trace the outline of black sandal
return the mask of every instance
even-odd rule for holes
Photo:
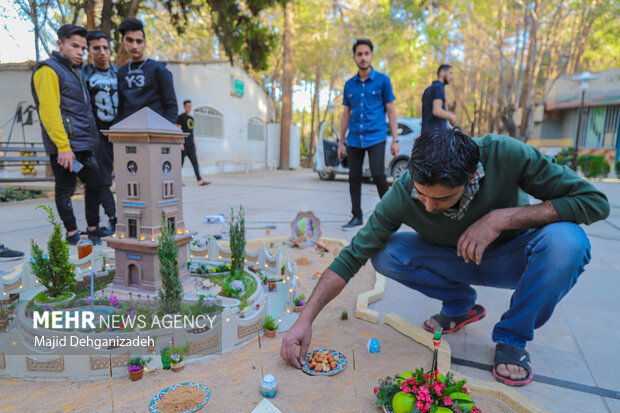
[[[452,333],[457,331],[466,325],[480,320],[485,317],[486,311],[484,307],[478,304],[477,304],[468,312],[461,316],[449,316],[442,312],[431,317],[433,319],[443,328],[443,334]],[[423,327],[424,329],[434,334],[434,329],[429,326],[425,320]],[[451,321],[455,323],[454,327],[450,328]]]
[[[529,354],[526,350],[510,345],[502,343],[497,343],[496,347],[493,371],[493,375],[497,381],[510,386],[520,387],[530,383],[533,377],[533,372],[531,367]],[[499,375],[496,371],[497,364],[516,365],[525,369],[528,374],[524,379],[511,379],[501,375]]]

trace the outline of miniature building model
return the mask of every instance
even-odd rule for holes
[[[191,240],[191,235],[184,225],[182,202],[181,157],[181,146],[185,135],[180,129],[152,110],[147,107],[114,125],[107,131],[103,131],[114,144],[114,167],[116,183],[117,223],[117,231],[113,236],[104,238],[108,245],[115,250],[116,271],[113,283],[114,287],[129,287],[141,290],[156,291],[160,289],[161,282],[157,252],[158,237],[161,233],[162,217],[167,224],[171,225],[176,234],[176,243],[179,248],[178,258],[179,276],[181,280],[189,276],[187,265],[187,245]]]

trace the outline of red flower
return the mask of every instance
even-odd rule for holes
[[[377,393],[379,389],[378,387],[374,387],[374,394],[378,394]]]
[[[463,389],[463,393],[468,393],[468,391],[466,387],[463,387],[462,391]]]
[[[453,404],[453,402],[451,398],[447,396],[446,395],[443,399],[443,403],[447,406],[449,406]]]

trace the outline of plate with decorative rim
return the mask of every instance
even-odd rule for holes
[[[149,408],[151,413],[161,413],[158,406],[166,394],[177,388],[186,386],[190,387],[194,387],[204,392],[205,398],[202,402],[195,407],[189,410],[179,413],[189,413],[196,412],[206,404],[210,397],[210,393],[209,389],[205,386],[201,384],[197,383],[179,383],[168,387],[164,389],[155,395],[151,401]]]
[[[343,371],[347,363],[347,359],[345,355],[335,350],[322,349],[320,350],[316,350],[310,353],[306,353],[306,363],[302,367],[302,371],[310,375],[323,376],[331,376],[339,373]],[[338,356],[338,359],[336,367],[327,372],[317,372],[309,369],[309,361],[312,356],[317,353],[328,353],[331,352],[333,356]]]

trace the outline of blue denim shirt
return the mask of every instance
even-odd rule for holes
[[[390,77],[371,68],[371,72],[365,81],[361,81],[358,73],[344,84],[343,105],[351,109],[351,117],[349,123],[349,133],[347,139],[347,146],[365,148],[375,145],[386,140],[387,136],[386,113],[386,104],[395,101]]]

